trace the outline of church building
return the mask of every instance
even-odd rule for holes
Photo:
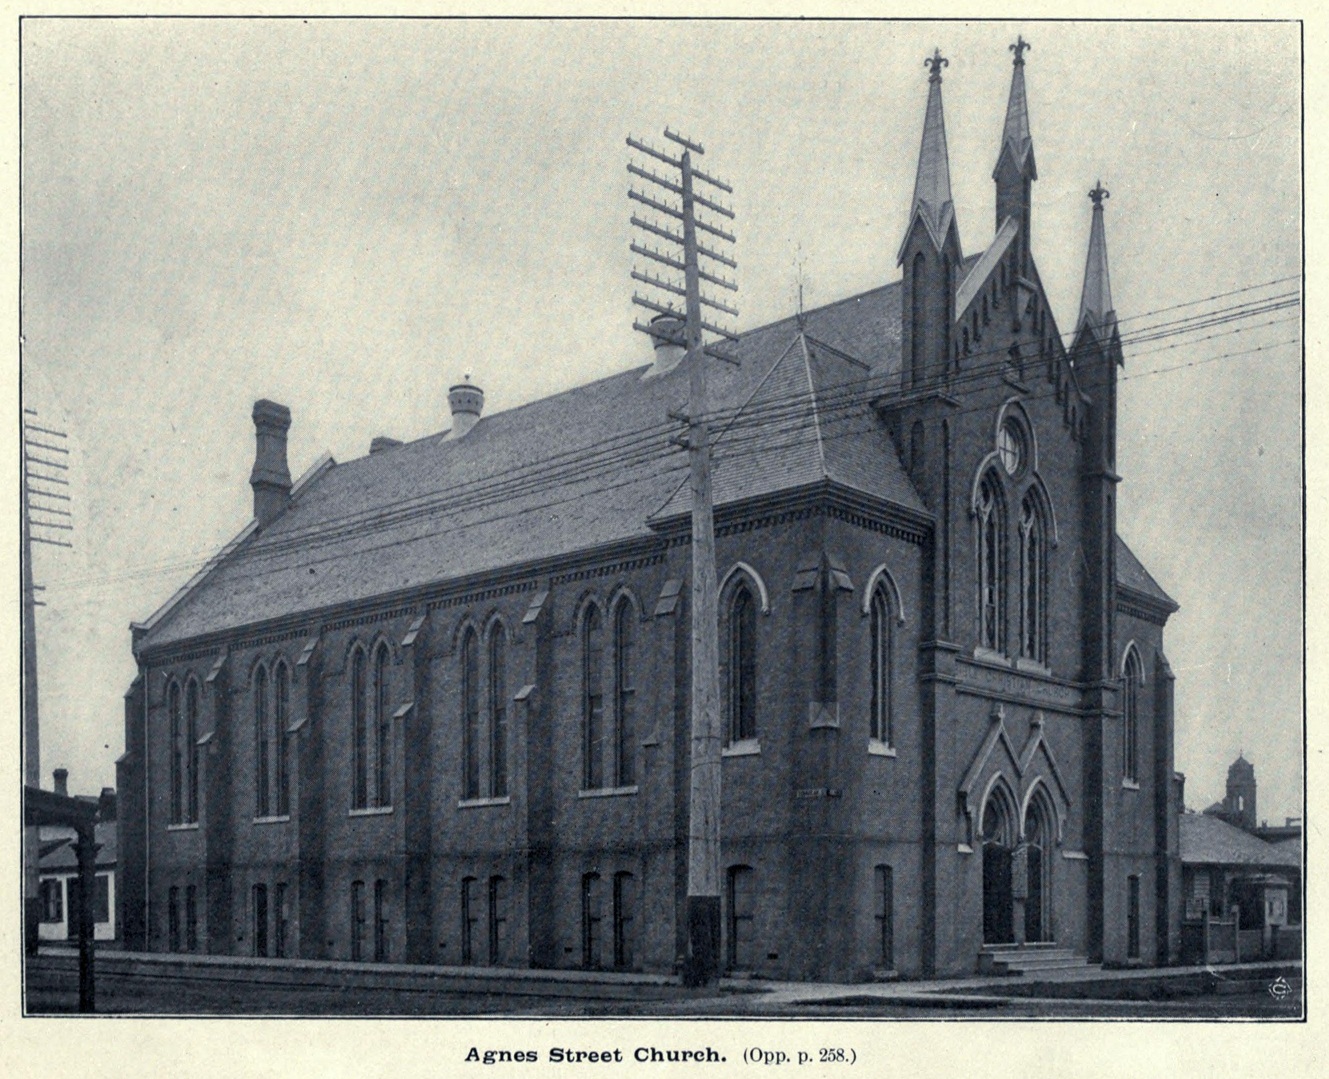
[[[1105,189],[1090,190],[1083,235],[1043,241],[1088,246],[1080,308],[1062,325],[1048,306],[1033,244],[1036,168],[1019,40],[1003,130],[994,133],[995,228],[966,253],[951,196],[939,52],[930,61],[915,187],[897,250],[879,252],[881,287],[741,333],[731,366],[658,342],[653,362],[508,411],[483,416],[483,391],[468,381],[450,389],[451,429],[408,443],[380,437],[356,460],[321,459],[293,483],[285,449],[292,412],[266,399],[254,404],[253,520],[157,612],[131,628],[138,673],[126,696],[117,901],[126,946],[148,950],[438,964],[675,971],[688,942],[690,507],[685,454],[669,439],[688,397],[689,363],[709,364],[722,707],[722,952],[727,970],[774,978],[838,980],[971,974],[1001,956],[1056,949],[1092,962],[1162,964],[1178,955],[1181,906],[1171,687],[1162,629],[1177,607],[1117,535],[1116,386],[1123,355],[1109,284]]]

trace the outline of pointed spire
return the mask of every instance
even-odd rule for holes
[[[1032,46],[1020,36],[1009,48],[1014,54],[1013,73],[997,168],[999,170],[1002,155],[1009,150],[1013,163],[1021,173],[1027,171],[1031,179],[1037,178],[1032,155],[1032,148],[1024,74],[1024,64],[1023,53]]]
[[[937,248],[943,247],[950,223],[954,216],[949,174],[949,166],[941,94],[941,68],[949,64],[937,48],[932,56],[923,61],[930,71],[929,91],[912,205],[910,215],[910,229],[915,217],[921,216]],[[903,258],[903,243],[899,257]],[[909,240],[907,228],[905,242]]]
[[[1116,321],[1111,296],[1104,225],[1103,202],[1111,195],[1099,182],[1088,194],[1093,203],[1093,212],[1091,229],[1077,330],[1088,324],[1091,329],[1096,331]]]

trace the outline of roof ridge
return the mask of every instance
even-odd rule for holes
[[[800,330],[797,340],[802,353],[804,371],[807,381],[812,414],[812,424],[817,450],[820,473],[824,479],[829,479],[818,399],[817,386],[811,369],[812,361],[809,352],[805,333]]]

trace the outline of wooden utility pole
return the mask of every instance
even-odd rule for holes
[[[738,310],[701,293],[702,281],[736,292],[737,284],[700,268],[700,256],[734,269],[734,259],[698,242],[698,230],[724,243],[734,244],[734,235],[697,217],[698,206],[732,220],[734,211],[694,192],[696,179],[732,194],[732,187],[693,168],[692,154],[705,154],[703,147],[666,129],[665,137],[683,148],[678,159],[630,137],[627,145],[680,171],[677,183],[629,163],[628,171],[678,196],[681,206],[630,189],[629,198],[682,223],[682,234],[632,215],[632,225],[676,245],[673,253],[632,243],[633,252],[684,274],[683,285],[634,269],[632,278],[684,300],[684,310],[634,294],[633,302],[657,313],[657,319],[633,327],[655,338],[685,346],[689,380],[688,431],[685,441],[689,456],[691,497],[691,716],[687,899],[688,951],[683,972],[685,984],[696,986],[714,982],[720,971],[721,905],[721,726],[719,701],[717,577],[712,502],[706,368],[706,356],[736,363],[736,359],[705,340],[707,332],[721,340],[736,341],[737,335],[702,319],[703,306],[737,317]]]
[[[33,542],[69,548],[72,544],[49,534],[72,531],[72,514],[59,503],[70,504],[70,497],[50,487],[68,487],[68,481],[53,473],[67,472],[68,465],[52,457],[68,456],[68,449],[58,441],[68,438],[65,433],[38,426],[28,419],[36,416],[35,410],[24,408],[23,429],[23,456],[21,478],[21,520],[23,679],[23,745],[24,785],[39,789],[41,781],[38,676],[35,609],[44,605],[36,596],[42,587],[35,584],[32,563]],[[24,843],[25,948],[31,952],[36,950],[38,910],[38,836],[36,827],[25,827]]]

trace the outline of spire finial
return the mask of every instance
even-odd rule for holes
[[[1013,62],[1015,66],[1023,66],[1024,62],[1023,53],[1033,47],[1020,36],[1017,36],[1017,42],[1008,46],[1009,50],[1013,52],[1015,57]]]
[[[1095,209],[1101,209],[1102,203],[1105,199],[1110,198],[1110,192],[1102,187],[1101,180],[1096,182],[1096,186],[1088,194],[1094,205]]]
[[[934,48],[934,52],[933,56],[926,58],[924,62],[930,71],[929,82],[941,82],[941,67],[949,65],[949,61],[942,56],[939,48]]]

